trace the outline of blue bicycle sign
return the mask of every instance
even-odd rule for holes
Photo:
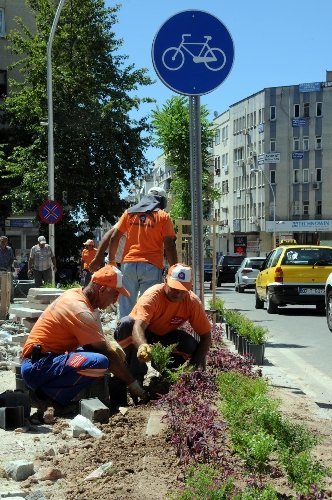
[[[162,25],[154,39],[152,47],[152,58],[154,67],[159,77],[164,84],[176,92],[186,95],[202,95],[213,90],[223,82],[228,75],[232,67],[234,58],[234,47],[232,39],[227,29],[220,20],[207,12],[195,10],[187,10],[179,13],[171,17]]]
[[[164,66],[171,71],[179,70],[183,65],[185,61],[185,51],[191,56],[194,63],[204,63],[207,68],[212,71],[219,71],[226,65],[226,55],[222,49],[215,47],[211,48],[208,42],[212,40],[212,36],[206,35],[204,36],[205,42],[188,42],[184,40],[188,37],[191,37],[191,34],[182,34],[182,41],[178,47],[170,47],[165,50],[163,54],[162,59]],[[196,56],[188,46],[197,46],[202,47],[198,54]]]

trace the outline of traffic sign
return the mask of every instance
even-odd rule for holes
[[[54,224],[60,221],[62,217],[62,213],[63,211],[62,207],[57,201],[51,200],[47,200],[42,203],[42,204],[39,209],[39,215],[42,221],[49,224]]]
[[[202,95],[210,92],[220,85],[226,78],[231,70],[234,58],[234,47],[232,37],[223,23],[216,17],[204,11],[196,10],[186,10],[178,13],[171,17],[161,26],[154,39],[152,46],[152,59],[155,70],[162,82],[173,91],[186,95]]]

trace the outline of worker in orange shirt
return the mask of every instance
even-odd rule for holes
[[[199,298],[192,290],[192,268],[184,264],[178,263],[169,268],[165,283],[151,286],[138,300],[135,306],[128,316],[121,318],[114,333],[114,337],[126,354],[126,361],[133,376],[142,383],[147,370],[146,362],[151,361],[151,344],[160,343],[164,346],[175,345],[171,355],[172,368],[176,368],[187,361],[196,368],[204,369],[206,364],[206,357],[211,345],[211,325],[204,308]],[[187,322],[190,324],[196,335],[195,336],[183,329],[183,325]],[[118,381],[118,394],[121,395],[121,381]]]
[[[97,249],[95,246],[94,240],[88,239],[84,244],[83,242],[84,248],[82,252],[81,257],[81,272],[82,278],[81,283],[83,287],[87,286],[90,282],[92,273],[89,268],[90,264],[95,257],[97,253]]]
[[[164,266],[164,253],[170,267],[177,262],[177,254],[175,242],[176,237],[172,221],[169,215],[165,210],[167,203],[166,191],[159,187],[152,187],[148,192],[137,204],[127,209],[122,215],[115,228],[104,236],[95,258],[91,263],[89,270],[93,271],[101,266],[103,248],[108,245],[108,256],[109,262],[114,261],[116,252],[121,238],[126,234],[126,240],[121,265],[124,285],[130,293],[130,297],[119,297],[119,314],[120,318],[128,315],[136,303],[138,295],[142,295],[147,289],[154,285],[162,282],[162,273]]]

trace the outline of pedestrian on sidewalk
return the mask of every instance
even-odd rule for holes
[[[13,250],[9,245],[7,236],[3,235],[0,238],[0,271],[5,271],[11,273],[10,290],[10,301],[13,302],[14,300],[14,295],[13,276],[12,271],[13,273],[13,264],[15,257]]]
[[[123,362],[117,348],[106,339],[103,333],[98,309],[104,309],[117,300],[119,294],[128,295],[128,291],[122,286],[122,273],[115,266],[105,266],[92,275],[91,281],[84,289],[75,288],[65,291],[61,296],[48,306],[33,327],[23,348],[21,372],[26,385],[35,391],[35,396],[42,400],[49,398],[52,404],[68,405],[78,394],[98,377],[102,377],[109,370],[127,385],[131,394],[144,399],[145,393]]]
[[[164,254],[170,266],[177,262],[177,253],[175,243],[176,237],[173,225],[169,215],[165,210],[167,203],[166,191],[159,187],[154,187],[149,190],[147,195],[143,196],[140,202],[129,208],[123,213],[115,228],[104,236],[95,258],[89,266],[92,270],[102,266],[103,253],[108,245],[108,256],[109,262],[114,261],[120,239],[126,234],[126,242],[120,267],[124,277],[124,286],[130,291],[130,297],[119,297],[119,312],[120,318],[128,315],[136,303],[138,296],[143,294],[147,289],[154,285],[162,282],[162,274],[164,266]]]
[[[54,274],[56,271],[56,260],[52,250],[51,246],[46,243],[46,238],[43,236],[38,236],[38,244],[34,245],[31,249],[28,262],[28,277],[34,276],[35,287],[41,287],[43,283],[53,283],[52,268],[52,263]]]
[[[91,262],[95,257],[97,253],[97,248],[95,248],[95,243],[93,239],[88,239],[84,244],[83,242],[84,248],[82,252],[81,257],[81,277],[82,275],[81,283],[83,287],[87,286],[91,279],[92,274],[89,268]]]
[[[121,319],[115,331],[114,336],[124,350],[129,368],[135,377],[142,381],[147,371],[146,362],[151,360],[151,345],[158,342],[165,346],[176,344],[171,357],[172,367],[177,367],[187,361],[197,368],[205,368],[207,354],[211,344],[211,326],[199,297],[192,290],[192,267],[178,263],[169,268],[165,283],[156,285],[148,289],[139,299],[129,315]],[[195,332],[195,337],[181,328],[187,321]]]

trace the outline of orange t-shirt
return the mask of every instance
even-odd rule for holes
[[[187,321],[189,322],[195,332],[200,336],[211,332],[211,326],[201,302],[197,295],[190,291],[186,294],[184,301],[178,303],[172,302],[167,298],[164,290],[165,284],[158,284],[151,287],[139,298],[130,315],[135,320],[141,320],[148,324],[149,330],[157,335],[162,336],[173,330],[177,329]]]
[[[81,260],[83,264],[83,268],[88,270],[91,262],[94,258],[97,252],[97,249],[95,248],[91,249],[83,249],[82,253]]]
[[[47,307],[33,327],[23,348],[22,356],[27,358],[30,354],[34,344],[41,345],[42,352],[46,352],[61,353],[73,351],[78,347],[95,342],[104,341],[105,339],[98,322],[98,312],[91,307],[86,297],[81,289],[75,288],[66,291]]]
[[[162,269],[163,268],[164,242],[164,237],[176,237],[172,222],[168,214],[163,210],[160,209],[156,211],[140,213],[132,213],[124,212],[117,224],[117,228],[122,234],[127,234],[127,238],[124,250],[122,262],[148,262]]]

